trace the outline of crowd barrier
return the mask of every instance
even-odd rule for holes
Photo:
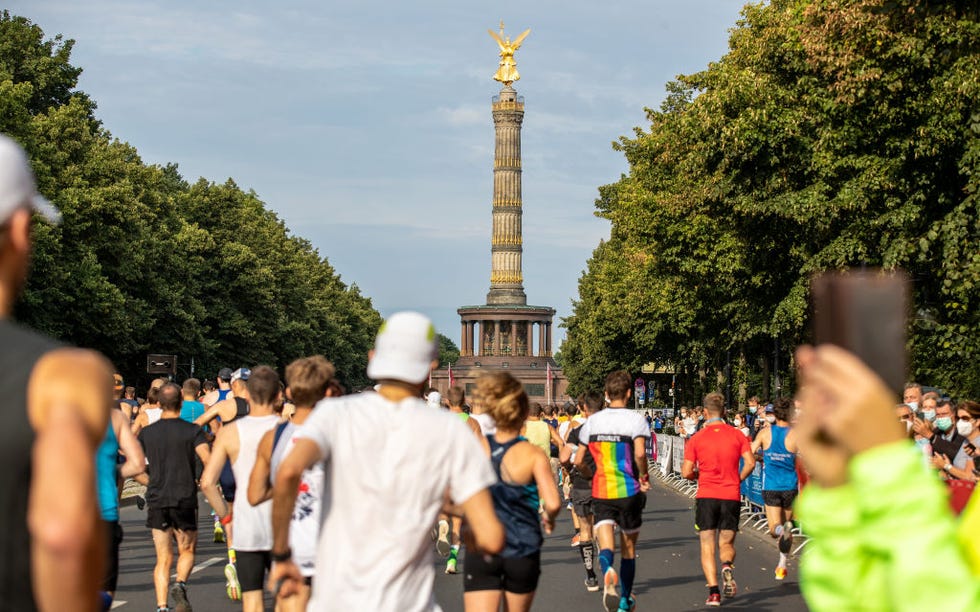
[[[656,468],[649,471],[658,474],[663,482],[689,497],[695,497],[697,490],[696,482],[682,478],[680,474],[684,453],[684,439],[679,436],[650,434],[652,442],[651,463]],[[751,475],[741,483],[742,518],[741,527],[751,526],[757,530],[768,530],[762,494],[762,462],[758,461]],[[793,551],[794,555],[799,553],[809,540],[798,521],[795,521],[794,536],[803,540]]]

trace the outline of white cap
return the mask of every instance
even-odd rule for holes
[[[438,358],[438,345],[434,326],[428,318],[416,312],[400,312],[391,316],[380,328],[376,338],[373,356],[368,363],[367,376],[375,381],[388,379],[417,384],[426,380],[430,370],[431,362]]]
[[[252,372],[248,367],[243,367],[236,370],[232,373],[230,381],[233,382],[239,380],[248,381]]]
[[[58,223],[61,217],[57,209],[37,192],[36,183],[25,153],[20,145],[5,135],[0,134],[0,224],[6,222],[15,211],[21,208],[28,208],[37,211],[53,223]]]
[[[442,397],[439,391],[431,391],[427,397],[427,402],[430,406],[437,407],[441,407]]]

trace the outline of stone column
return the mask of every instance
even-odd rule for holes
[[[545,330],[543,322],[539,321],[538,323],[538,349],[537,356],[542,357],[546,356],[545,347]]]
[[[552,322],[547,322],[545,328],[546,332],[546,356],[552,356]]]
[[[494,326],[493,356],[499,356],[501,353],[501,347],[500,322],[498,319],[493,322]]]
[[[491,254],[491,284],[486,304],[526,304],[526,295],[523,288],[522,258],[521,132],[524,110],[523,100],[511,86],[505,85],[492,101],[492,113],[495,129],[494,177],[493,186]]]

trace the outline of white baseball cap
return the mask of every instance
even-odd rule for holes
[[[442,397],[439,391],[431,391],[427,397],[427,402],[430,406],[437,407],[441,407]]]
[[[25,152],[19,144],[5,135],[0,134],[0,224],[6,222],[17,209],[28,208],[38,212],[53,223],[58,223],[61,217],[57,209],[37,192],[36,183]]]
[[[368,363],[367,376],[375,381],[388,379],[417,384],[426,380],[430,370],[431,362],[438,358],[438,345],[434,326],[430,319],[419,313],[406,311],[394,314],[382,324],[377,334],[373,355]]]

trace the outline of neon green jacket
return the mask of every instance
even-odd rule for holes
[[[980,567],[975,574],[957,533],[957,523],[950,510],[944,485],[923,463],[921,453],[906,441],[873,448],[855,457],[849,467],[850,480],[847,485],[824,489],[812,483],[804,489],[796,506],[804,530],[811,539],[803,553],[800,570],[800,587],[811,610],[967,611],[980,609]],[[980,508],[975,495],[964,517],[964,526],[974,522]]]

